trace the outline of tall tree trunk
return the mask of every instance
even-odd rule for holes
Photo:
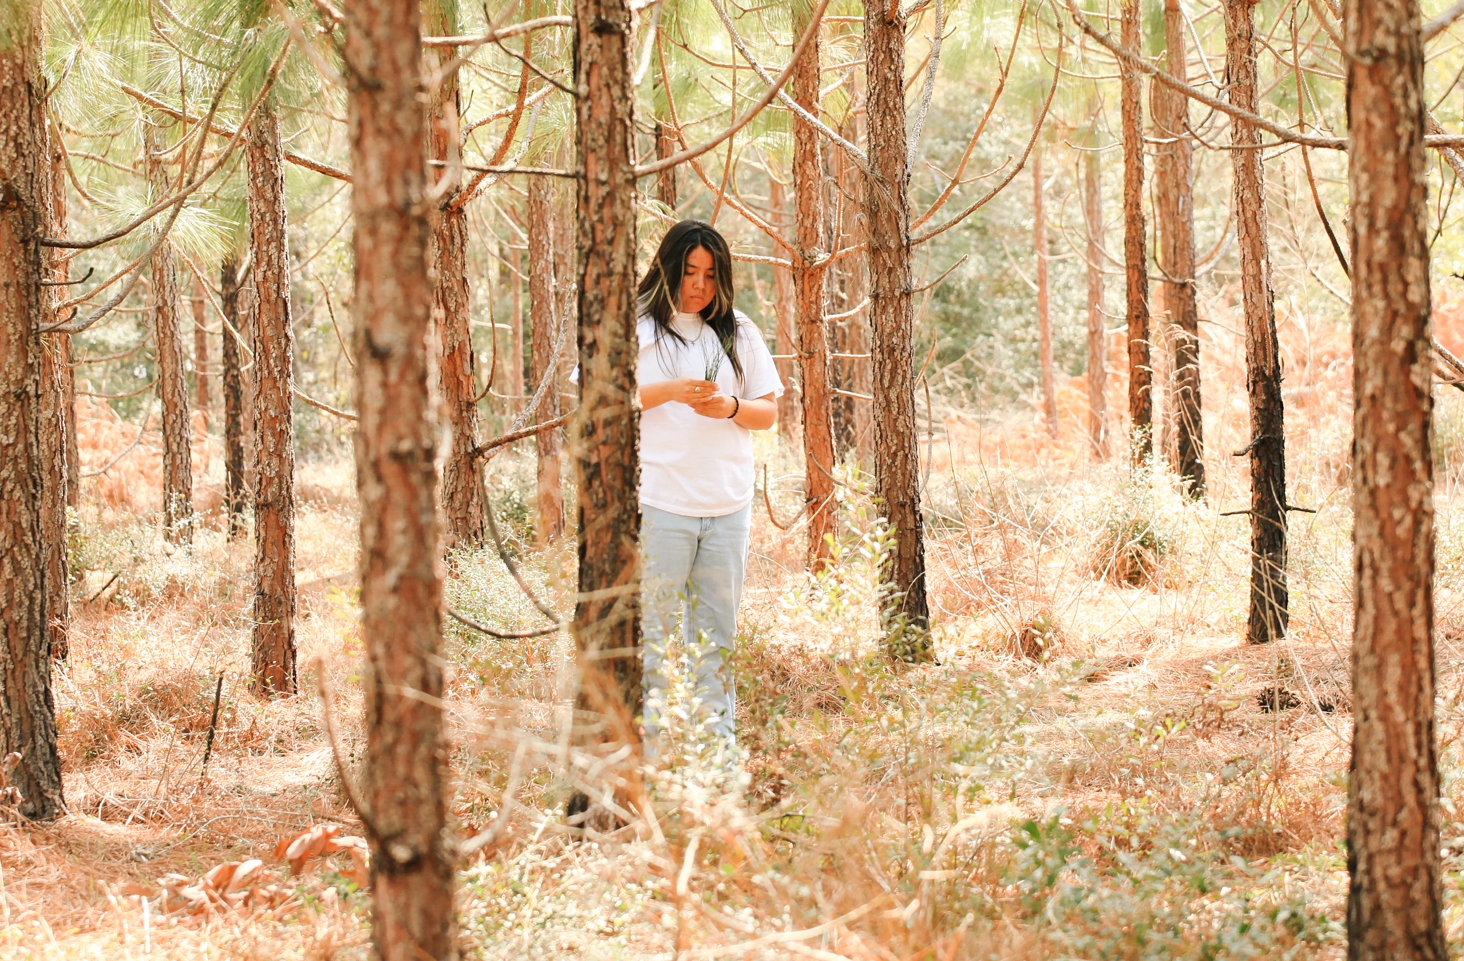
[[[74,447],[74,373],[71,367],[70,333],[54,332],[43,336],[41,354],[39,441],[42,465],[42,536],[45,556],[47,603],[51,656],[57,660],[65,660],[69,651],[69,622],[68,505],[71,501],[69,449]],[[67,210],[66,181],[58,144],[51,150],[46,170],[49,205],[48,232],[57,238],[67,235]],[[51,249],[47,277],[53,284],[43,313],[48,323],[65,320],[57,306],[68,297],[69,262],[64,250]]]
[[[509,373],[509,393],[516,398],[508,407],[515,412],[523,410],[526,406],[525,392],[524,335],[522,255],[517,244],[509,247],[508,258],[512,267],[508,275],[511,299],[511,322],[508,365]]]
[[[345,62],[351,67],[348,77],[355,267],[356,404],[359,416],[355,445],[360,518],[361,627],[369,668],[365,683],[367,740],[362,800],[371,853],[374,953],[385,961],[443,959],[455,956],[453,843],[448,822],[448,745],[444,727],[439,536],[435,506],[435,426],[428,394],[426,341],[431,324],[428,203],[419,8],[417,0],[350,0],[346,6]]]
[[[443,193],[434,230],[433,246],[435,283],[433,304],[438,336],[438,381],[448,420],[449,447],[442,472],[441,499],[445,522],[445,545],[448,550],[481,546],[484,541],[487,497],[477,451],[479,436],[475,356],[470,327],[470,287],[467,274],[468,227],[465,200],[457,183]],[[429,143],[432,159],[446,162],[456,154],[461,95],[456,71],[445,77],[433,102]],[[429,8],[429,29],[442,34],[457,34],[459,25],[451,3],[439,0]],[[459,53],[455,48],[440,48],[431,55],[438,67]]]
[[[20,759],[7,781],[21,793],[20,812],[31,819],[52,819],[65,811],[52,689],[46,560],[42,540],[42,492],[44,469],[39,440],[41,325],[44,308],[42,281],[43,255],[37,241],[48,225],[46,117],[43,101],[41,3],[27,0],[0,12],[0,27],[9,42],[0,45],[0,276],[6,279],[0,286],[0,635],[0,754],[19,753]]]
[[[70,333],[53,333],[58,366],[57,376],[61,393],[59,414],[63,420],[63,436],[66,477],[65,503],[67,507],[76,508],[80,503],[80,465],[75,404],[76,388],[73,346]],[[52,141],[50,170],[53,211],[53,236],[66,236],[68,229],[66,159],[60,141]],[[69,279],[69,259],[64,258],[65,250],[56,250],[52,279],[62,281]],[[60,293],[68,288],[58,286],[56,303],[63,301],[67,298]]]
[[[807,555],[809,571],[819,572],[831,561],[831,540],[836,532],[837,509],[833,472],[836,463],[833,432],[831,378],[827,328],[824,321],[826,269],[820,262],[825,255],[821,134],[795,114],[793,171],[796,257],[792,259],[797,337],[802,389],[806,508],[809,518],[807,530]],[[794,99],[815,116],[819,110],[820,49],[817,36],[810,39],[792,78]],[[801,4],[795,8],[793,28],[797,36],[805,32],[810,13]]]
[[[168,241],[164,241],[153,256],[151,267],[154,308],[154,339],[157,356],[157,378],[162,407],[163,459],[162,520],[165,538],[172,544],[191,544],[192,537],[191,427],[179,312],[179,296],[173,251]],[[172,187],[161,152],[166,144],[162,129],[146,121],[144,127],[145,165],[152,197],[156,200],[171,193]]]
[[[775,361],[779,376],[785,387],[777,402],[777,421],[780,435],[789,447],[800,447],[802,442],[802,390],[799,383],[797,359],[797,325],[795,315],[795,300],[792,268],[773,266],[776,323],[775,330],[775,354],[788,358]],[[788,226],[785,186],[770,176],[769,181],[769,206],[774,223],[782,231]],[[775,247],[774,254],[782,253]]]
[[[225,320],[221,341],[221,374],[224,414],[225,509],[228,516],[228,536],[231,541],[242,532],[245,499],[246,495],[243,433],[244,405],[239,335],[240,327],[238,260],[231,255],[222,262],[220,273],[221,304]]]
[[[1154,204],[1159,236],[1158,257],[1164,278],[1164,304],[1168,316],[1171,382],[1170,413],[1175,436],[1176,468],[1191,498],[1202,499],[1205,493],[1198,334],[1198,307],[1194,280],[1195,258],[1192,174],[1192,145],[1189,138],[1188,97],[1161,84],[1154,84],[1153,102],[1157,137]],[[1179,0],[1164,0],[1167,70],[1181,80],[1187,80],[1187,58],[1184,34],[1185,26]]]
[[[1090,112],[1093,117],[1083,152],[1084,182],[1084,209],[1086,241],[1087,317],[1088,359],[1087,370],[1090,451],[1095,459],[1103,460],[1109,456],[1109,437],[1107,419],[1106,372],[1107,336],[1104,303],[1103,251],[1104,237],[1101,174],[1101,157],[1096,147],[1096,124],[1100,103],[1095,97]]]
[[[847,391],[867,397],[873,392],[872,366],[868,357],[870,350],[870,325],[868,309],[860,307],[868,295],[867,262],[863,257],[847,257],[838,262],[843,301],[841,312],[855,311],[841,322],[843,335],[840,339],[842,350],[847,356],[841,359]],[[860,463],[868,470],[875,462],[873,419],[873,407],[870,401],[861,398],[845,397],[854,449]],[[838,205],[842,210],[842,223],[832,246],[842,248],[855,245],[864,239],[862,211],[857,203],[845,202]],[[838,172],[838,189],[845,198],[860,196],[860,173],[843,150],[837,154]],[[846,138],[857,144],[861,138],[861,112],[852,111],[841,131]],[[854,87],[858,92],[860,82],[856,76]]]
[[[673,166],[660,171],[657,176],[657,199],[673,212],[678,205],[677,168]],[[658,119],[655,123],[656,133],[656,157],[662,159],[674,155],[678,145],[674,130],[670,125]],[[659,77],[655,83],[659,84]]]
[[[627,0],[574,0],[576,105],[579,161],[584,175],[577,180],[578,262],[578,347],[581,399],[575,429],[575,477],[578,494],[578,597],[573,625],[580,673],[579,708],[605,718],[596,735],[583,731],[579,737],[624,744],[636,741],[634,719],[641,711],[639,502],[638,412],[635,391],[637,297],[635,288],[634,137],[630,55],[631,18]]]
[[[934,657],[930,636],[920,495],[920,470],[914,397],[912,286],[904,77],[904,32],[907,20],[899,4],[867,4],[864,21],[868,85],[867,99],[869,171],[864,190],[868,252],[872,339],[876,488],[893,533],[893,544],[881,571],[886,641],[891,656],[907,661],[927,661]]]
[[[1031,154],[1034,195],[1034,246],[1036,262],[1037,312],[1039,339],[1039,359],[1041,371],[1044,417],[1049,435],[1056,440],[1058,433],[1058,417],[1049,296],[1048,262],[1049,257],[1044,204],[1044,191],[1041,144],[1040,137]]]
[[[256,395],[253,416],[257,462],[254,496],[255,536],[255,588],[251,645],[252,689],[270,695],[295,693],[297,680],[295,631],[296,591],[294,571],[294,442],[292,380],[293,345],[283,148],[275,105],[268,97],[258,108],[249,130],[247,149],[252,272],[258,297],[253,336]]]
[[[1435,740],[1434,561],[1430,257],[1427,236],[1424,80],[1424,54],[1418,0],[1349,1],[1344,18],[1347,49],[1373,51],[1371,58],[1349,57],[1347,84],[1350,163],[1354,409],[1353,471],[1355,612],[1352,655],[1354,730],[1348,786],[1348,956],[1351,961],[1443,961],[1448,955],[1441,918],[1439,772]]]
[[[1232,118],[1232,162],[1246,340],[1247,381],[1251,438],[1249,444],[1251,475],[1251,579],[1247,642],[1265,643],[1285,636],[1288,620],[1286,483],[1284,417],[1281,389],[1281,369],[1271,283],[1262,157],[1259,131],[1244,121]],[[1227,63],[1231,102],[1243,111],[1258,112],[1257,71],[1251,0],[1225,0]]]
[[[1142,463],[1152,453],[1152,372],[1150,358],[1148,284],[1145,218],[1143,208],[1144,150],[1142,104],[1142,73],[1126,61],[1121,62],[1121,104],[1124,169],[1123,206],[1129,389],[1130,442],[1134,463]],[[1138,50],[1141,44],[1139,0],[1123,0],[1121,28],[1122,43],[1129,49]]]
[[[203,416],[206,431],[212,402],[210,356],[206,324],[205,295],[202,276],[195,276],[190,301],[194,323],[194,375],[196,406]]]
[[[554,297],[553,186],[546,176],[529,177],[527,209],[527,227],[530,274],[531,386],[535,390],[547,375],[552,381],[540,404],[535,419],[542,422],[560,415],[559,376],[560,361],[555,348],[564,349],[559,337]],[[536,434],[538,543],[543,548],[563,537],[565,521],[561,461],[561,439],[557,429]]]

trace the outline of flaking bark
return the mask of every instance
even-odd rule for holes
[[[165,538],[172,544],[191,544],[193,523],[191,450],[192,435],[179,308],[179,295],[174,254],[170,242],[164,241],[153,255],[151,269],[158,390],[161,401],[163,454],[162,523]],[[162,128],[144,121],[145,164],[151,196],[155,200],[170,194],[173,188],[162,152],[166,145]]]
[[[1349,0],[1345,17],[1347,47],[1372,53],[1347,61],[1351,213],[1354,434],[1352,477],[1356,611],[1352,647],[1353,740],[1348,785],[1348,956],[1351,961],[1443,961],[1448,955],[1441,915],[1439,774],[1435,732],[1434,568],[1435,520],[1433,490],[1430,256],[1427,234],[1423,41],[1417,0]]]
[[[448,423],[448,449],[442,471],[441,498],[446,549],[481,547],[486,536],[485,517],[487,497],[476,449],[480,439],[477,403],[476,362],[470,327],[470,287],[467,274],[468,224],[460,183],[446,189],[439,204],[433,239],[434,273],[433,311],[437,327],[439,389]],[[445,77],[433,102],[429,134],[432,160],[447,161],[455,149],[460,108],[460,87],[455,73]],[[432,30],[439,34],[456,34],[458,24],[448,0],[436,0],[428,10]],[[447,47],[428,56],[439,65],[459,52]]]
[[[22,757],[7,781],[23,795],[17,809],[27,817],[44,821],[65,812],[51,679],[52,673],[45,558],[42,543],[42,490],[44,471],[39,441],[41,340],[39,329],[45,307],[42,289],[43,256],[37,240],[48,226],[46,168],[48,158],[41,67],[41,3],[27,0],[0,11],[0,28],[8,32],[7,43],[0,43],[0,756],[16,751]]]
[[[1259,131],[1247,122],[1232,119],[1232,151],[1233,183],[1246,336],[1247,386],[1250,416],[1249,454],[1251,479],[1251,574],[1247,641],[1261,644],[1284,637],[1288,621],[1286,482],[1284,416],[1281,388],[1281,366],[1271,283],[1262,151],[1253,147],[1260,142]],[[1258,110],[1256,46],[1251,0],[1225,0],[1227,60],[1231,104],[1254,114]]]
[[[1170,389],[1169,414],[1174,434],[1175,468],[1189,495],[1198,500],[1205,494],[1197,297],[1194,279],[1195,257],[1192,173],[1192,146],[1189,136],[1188,98],[1161,83],[1152,85],[1156,146],[1154,202],[1159,239],[1157,257],[1164,281],[1163,294],[1168,330],[1162,344],[1169,350]],[[1167,70],[1179,80],[1187,80],[1187,61],[1184,18],[1178,0],[1164,0]]]
[[[1152,452],[1152,371],[1150,358],[1147,247],[1143,201],[1144,155],[1142,103],[1142,74],[1126,60],[1120,63],[1123,164],[1124,253],[1129,384],[1128,395],[1131,452],[1135,463],[1143,463]],[[1139,49],[1141,38],[1138,0],[1123,0],[1121,24],[1122,43],[1129,49]]]
[[[577,707],[602,721],[577,735],[577,740],[608,745],[636,742],[635,718],[641,713],[640,600],[638,409],[636,402],[636,264],[633,98],[631,88],[631,16],[627,0],[575,0],[575,71],[578,159],[583,173],[577,189],[580,401],[572,439],[578,500],[578,597],[573,624],[580,676]]]
[[[892,545],[881,570],[886,641],[891,657],[921,662],[932,659],[920,496],[920,474],[914,394],[912,285],[904,83],[904,33],[907,19],[900,5],[866,4],[865,24],[868,88],[866,103],[870,170],[864,181],[872,339],[876,486],[881,508],[892,529]]]
[[[426,340],[431,323],[426,138],[419,7],[416,0],[352,0],[346,6],[344,61],[347,65],[355,265],[354,329],[358,423],[355,442],[360,521],[361,632],[367,660],[365,773],[360,797],[372,858],[373,952],[385,961],[415,961],[455,957],[454,873],[447,807],[449,759],[444,725],[438,525],[435,507],[435,425],[428,393]]]
[[[257,460],[254,494],[255,542],[253,623],[251,637],[251,686],[258,692],[272,695],[296,693],[297,659],[294,619],[297,604],[294,568],[294,444],[292,378],[293,344],[283,154],[278,117],[273,103],[268,99],[259,107],[249,129],[247,146],[248,190],[253,277],[258,298],[253,331],[253,350],[256,388],[253,418]]]
[[[236,333],[240,328],[238,260],[231,256],[223,261],[220,271],[221,305],[225,320],[221,341],[221,375],[224,415],[225,510],[228,518],[228,537],[232,540],[242,532],[246,493],[245,480],[243,421],[244,405],[240,343]]]
[[[803,442],[807,523],[807,561],[810,571],[820,572],[830,561],[837,516],[833,475],[835,459],[828,329],[824,321],[826,268],[821,261],[827,252],[824,237],[823,170],[820,133],[795,114],[793,171],[796,257],[792,259],[795,313],[803,405]],[[820,49],[817,36],[809,41],[792,79],[793,98],[815,116],[819,110]],[[793,30],[801,36],[810,14],[802,5],[796,8]]]

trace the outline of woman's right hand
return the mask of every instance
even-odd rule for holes
[[[644,386],[639,389],[642,410],[649,410],[668,402],[678,402],[690,405],[693,401],[700,401],[716,395],[720,389],[717,382],[694,378],[680,378]]]

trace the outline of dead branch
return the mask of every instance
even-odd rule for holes
[[[796,45],[788,66],[778,78],[772,82],[769,91],[741,117],[725,130],[697,147],[684,150],[669,157],[634,168],[637,178],[657,173],[698,157],[719,145],[734,135],[763,110],[782,90],[796,68],[799,59],[818,30],[824,12],[830,0],[819,0],[807,27]],[[721,11],[720,2],[714,0]]]

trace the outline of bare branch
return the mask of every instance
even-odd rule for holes
[[[1052,104],[1062,70],[1064,52],[1065,32],[1059,31],[1054,76],[1031,136],[1019,161],[1008,175],[985,195],[963,211],[943,224],[911,237],[910,242],[912,246],[929,240],[958,224],[988,202],[1008,186],[1023,169],[1039,137]]]
[[[862,171],[868,173],[868,162],[865,153],[826,125],[783,90],[783,84],[795,68],[804,48],[805,41],[818,28],[826,3],[821,4],[815,13],[805,34],[805,38],[799,42],[788,65],[776,84],[766,70],[751,54],[726,11],[722,0],[711,0],[738,51],[764,82],[774,87],[772,93],[776,94],[783,104],[826,137],[847,151]]]
[[[199,118],[194,117],[122,81],[118,86],[122,91],[145,105],[173,118],[189,124],[199,123]],[[286,160],[296,165],[344,182],[350,183],[350,175],[344,171],[324,163],[287,150],[284,154]],[[215,121],[209,121],[208,126],[209,131],[218,135],[233,138],[238,134],[235,129]]]
[[[573,17],[566,15],[541,17],[494,29],[485,35],[447,36],[431,36],[422,38],[421,42],[424,47],[449,47],[472,46],[475,50],[487,43],[527,33],[544,28],[558,26],[573,27]]]
[[[713,149],[738,132],[770,103],[782,90],[796,68],[799,60],[809,43],[817,34],[824,10],[828,7],[829,0],[819,0],[807,27],[796,45],[788,66],[770,87],[767,93],[737,121],[712,139],[694,148],[688,149],[649,164],[640,165],[635,168],[635,176],[642,177],[650,175],[691,160]],[[714,0],[720,12],[723,9],[719,0]]]
[[[1458,0],[1450,8],[1424,25],[1422,31],[1422,37],[1425,42],[1433,39],[1445,30],[1461,16],[1464,16],[1464,0]]]

